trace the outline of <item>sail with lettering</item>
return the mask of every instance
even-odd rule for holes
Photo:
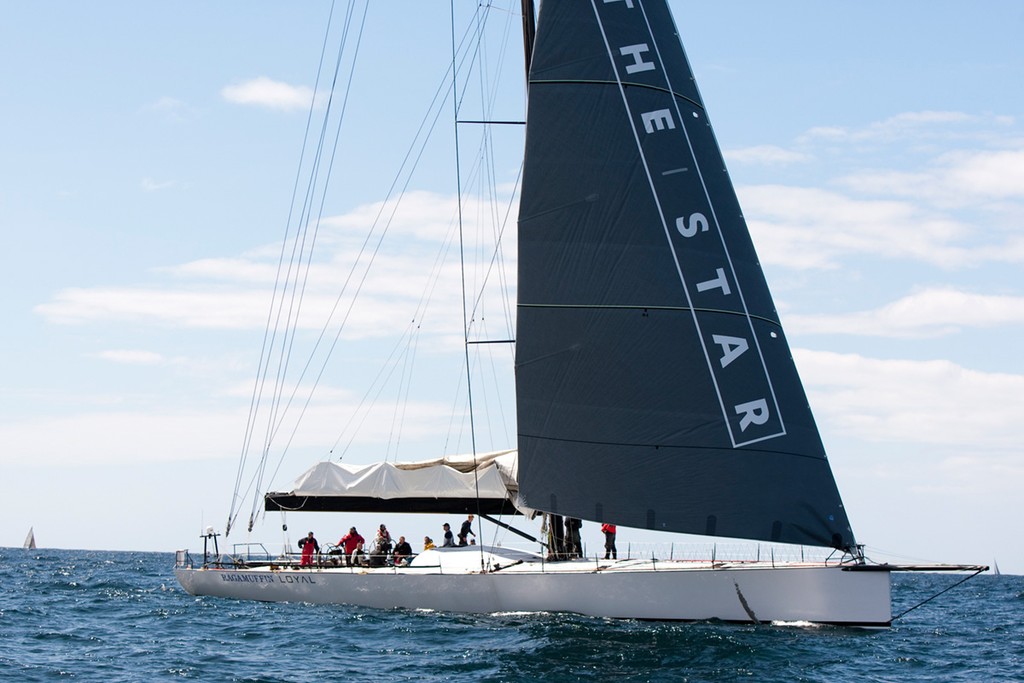
[[[521,497],[527,506],[563,515],[650,529],[846,548],[856,543],[726,167],[666,3],[607,0],[590,3],[546,2],[540,15],[530,74],[523,190],[519,218],[519,286],[516,366]]]

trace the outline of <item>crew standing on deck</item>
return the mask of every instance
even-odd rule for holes
[[[300,566],[309,566],[313,564],[313,556],[314,552],[319,553],[320,548],[311,530],[307,537],[299,540],[298,544],[302,551]]]
[[[473,535],[475,539],[475,534],[472,530],[472,526],[474,518],[474,514],[469,514],[466,520],[462,523],[458,538],[458,546],[464,546],[468,545],[468,536]]]
[[[605,538],[605,547],[606,553],[604,559],[617,559],[617,552],[615,542],[617,529],[615,524],[605,523],[601,525],[601,530],[604,534]]]
[[[365,542],[365,539],[359,534],[354,526],[350,528],[349,533],[342,537],[339,541],[338,545],[344,546],[345,557],[347,566],[352,566],[353,562],[352,556],[358,545]]]
[[[582,557],[582,546],[581,533],[582,521],[577,518],[566,517],[564,522],[565,526],[565,547],[567,559],[577,558]]]

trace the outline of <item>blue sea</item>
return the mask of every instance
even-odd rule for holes
[[[298,604],[261,604],[186,595],[174,581],[172,554],[59,550],[0,549],[0,681],[408,681],[711,681],[1024,681],[1024,577],[981,575],[908,614],[888,630],[876,631],[818,627],[746,626],[615,621],[566,615],[528,614],[482,616]],[[955,582],[956,576],[935,574],[905,574],[894,578],[894,614],[905,610]]]

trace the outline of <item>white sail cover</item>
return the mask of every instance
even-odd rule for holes
[[[474,497],[479,489],[479,496],[501,498],[509,496],[509,483],[515,484],[511,474],[515,466],[516,451],[504,452],[479,456],[475,477],[472,456],[455,456],[436,460],[405,463],[380,462],[368,465],[354,465],[337,462],[320,462],[301,475],[290,488],[290,494],[303,496],[367,496],[385,499],[412,497],[455,498]]]
[[[458,509],[477,499],[507,505],[510,513],[518,490],[516,481],[517,451],[508,450],[484,454],[447,456],[439,459],[401,463],[380,462],[368,465],[357,465],[326,461],[318,463],[297,478],[286,491],[267,493],[268,509],[300,509],[345,510],[362,509],[406,511],[423,506],[440,511],[446,510],[444,501],[450,501]],[[382,501],[395,501],[390,506]]]

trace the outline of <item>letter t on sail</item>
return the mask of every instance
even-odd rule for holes
[[[701,282],[696,285],[698,292],[704,292],[713,289],[721,289],[723,294],[727,295],[732,294],[723,268],[718,268],[716,271],[716,279]]]

